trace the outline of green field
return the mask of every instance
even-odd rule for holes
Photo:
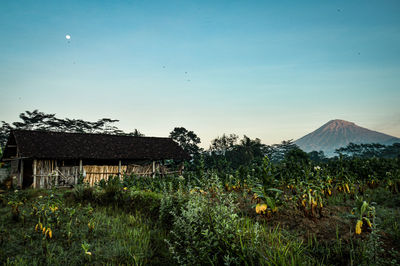
[[[398,159],[340,159],[318,164],[285,161],[272,164],[266,159],[235,170],[207,168],[202,160],[193,162],[182,176],[174,176],[150,178],[127,176],[120,180],[115,176],[93,187],[81,184],[72,189],[36,190],[10,190],[0,194],[0,262],[5,265],[38,264],[60,265],[101,264],[120,264],[139,265],[143,264],[166,265],[234,264],[247,265],[388,265],[400,263],[400,175]]]

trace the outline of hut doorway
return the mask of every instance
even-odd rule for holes
[[[33,173],[32,164],[32,160],[24,160],[23,165],[23,179],[22,186],[23,188],[27,188],[31,186],[33,183]]]

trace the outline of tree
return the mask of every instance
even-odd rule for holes
[[[275,144],[271,146],[266,147],[265,155],[269,157],[271,161],[276,162],[282,161],[285,157],[286,154],[291,150],[295,149],[299,149],[299,148],[294,142],[293,144],[293,140],[286,140],[288,141],[283,141],[279,144]]]
[[[231,149],[227,151],[225,155],[226,159],[230,162],[233,168],[237,168],[242,165],[250,165],[254,160],[263,158],[264,154],[263,151],[265,145],[261,143],[261,140],[257,138],[253,140],[248,137],[244,135],[243,139],[241,140],[239,144],[234,145]]]
[[[343,148],[336,149],[335,153],[339,155],[343,155],[353,157],[366,158],[379,157],[383,157],[383,156],[388,149],[388,146],[383,145],[378,143],[364,144],[360,144],[350,143],[345,147],[341,147]]]
[[[192,131],[189,131],[183,127],[175,127],[170,133],[170,137],[180,145],[186,152],[192,156],[197,155],[199,154],[201,150],[198,145],[201,142],[199,137]]]
[[[326,160],[326,157],[323,151],[311,151],[313,152],[309,152],[308,155],[310,160],[318,163],[323,162]]]
[[[300,164],[308,163],[309,159],[308,154],[299,148],[295,148],[293,149],[292,149],[285,154],[285,161],[287,162],[291,161],[290,162],[302,163]]]
[[[212,152],[216,152],[214,153],[225,155],[226,152],[233,149],[233,148],[236,144],[238,139],[238,136],[235,134],[231,134],[227,136],[228,135],[224,134],[220,137],[218,137],[213,140],[212,139],[211,145],[209,149]]]

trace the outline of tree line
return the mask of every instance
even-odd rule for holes
[[[202,157],[203,162],[212,168],[231,168],[236,169],[244,165],[262,161],[266,155],[271,162],[281,162],[285,160],[289,162],[306,162],[309,160],[316,162],[325,162],[329,160],[325,155],[323,151],[314,151],[307,153],[302,150],[291,140],[285,140],[278,144],[268,145],[262,143],[258,138],[252,139],[245,135],[241,140],[237,134],[224,134],[212,140],[208,149],[203,149],[199,147],[201,140],[194,132],[182,127],[176,127],[171,131],[169,136],[181,146],[191,156],[193,160],[197,160]],[[4,148],[10,131],[18,129],[27,130],[41,130],[61,132],[80,133],[97,133],[132,136],[145,136],[137,128],[130,132],[124,132],[114,124],[120,121],[116,119],[102,118],[93,122],[80,119],[59,118],[54,114],[48,114],[35,110],[33,111],[25,111],[19,115],[20,121],[14,122],[10,124],[1,120],[0,129],[0,147]],[[346,146],[336,150],[337,157],[362,158],[400,158],[400,143],[396,143],[388,146],[380,144],[357,144],[351,143]]]

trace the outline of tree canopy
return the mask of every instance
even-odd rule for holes
[[[201,148],[197,145],[201,142],[199,137],[192,131],[190,131],[183,127],[175,127],[170,133],[170,137],[180,145],[186,152],[192,156],[198,155],[201,151]]]

